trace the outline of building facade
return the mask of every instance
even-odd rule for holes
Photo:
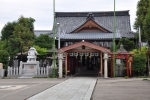
[[[65,70],[66,75],[70,74],[74,74],[79,72],[82,70],[97,70],[96,74],[97,73],[101,75],[104,75],[105,70],[104,66],[105,66],[104,52],[106,52],[109,54],[111,46],[112,46],[113,42],[112,43],[115,34],[115,40],[116,44],[118,43],[119,39],[124,38],[134,39],[134,32],[132,32],[130,24],[130,18],[129,11],[116,11],[116,31],[114,34],[114,12],[112,11],[103,11],[101,12],[56,12],[56,21],[57,25],[56,36],[56,45],[57,49],[65,54],[62,66]],[[52,31],[48,31],[50,32],[46,32],[52,37],[54,36]],[[108,64],[107,69],[108,67],[108,74],[111,69]],[[110,76],[109,73],[108,76]]]

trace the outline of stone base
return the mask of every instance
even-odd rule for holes
[[[39,66],[39,61],[31,61],[29,62],[22,62],[20,63],[20,67],[22,67],[22,72],[21,77],[28,76],[35,76],[36,74],[36,70]]]
[[[4,69],[0,69],[0,77],[4,77]]]

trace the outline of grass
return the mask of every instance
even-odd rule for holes
[[[130,77],[126,76],[123,78],[127,79]]]
[[[37,77],[32,77],[35,78],[50,78],[50,76],[35,76]]]
[[[144,78],[143,81],[147,80],[149,79]]]

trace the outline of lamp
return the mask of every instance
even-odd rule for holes
[[[99,56],[98,55],[97,51],[96,53],[94,53],[95,56]]]
[[[68,54],[71,56],[73,56],[73,53],[71,52]]]
[[[78,53],[77,52],[74,52],[74,57],[75,55],[77,59]]]
[[[79,52],[79,54],[81,58],[82,61],[82,56],[85,54],[81,52],[80,54]]]

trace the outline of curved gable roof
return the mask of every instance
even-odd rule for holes
[[[83,46],[89,47],[96,50],[103,52],[107,51],[105,52],[110,52],[110,50],[106,48],[99,46],[96,45],[85,41],[80,41],[82,42],[78,42],[74,44],[64,47],[59,49],[58,51],[63,51],[64,52],[68,51],[72,49],[74,49],[78,47]]]

